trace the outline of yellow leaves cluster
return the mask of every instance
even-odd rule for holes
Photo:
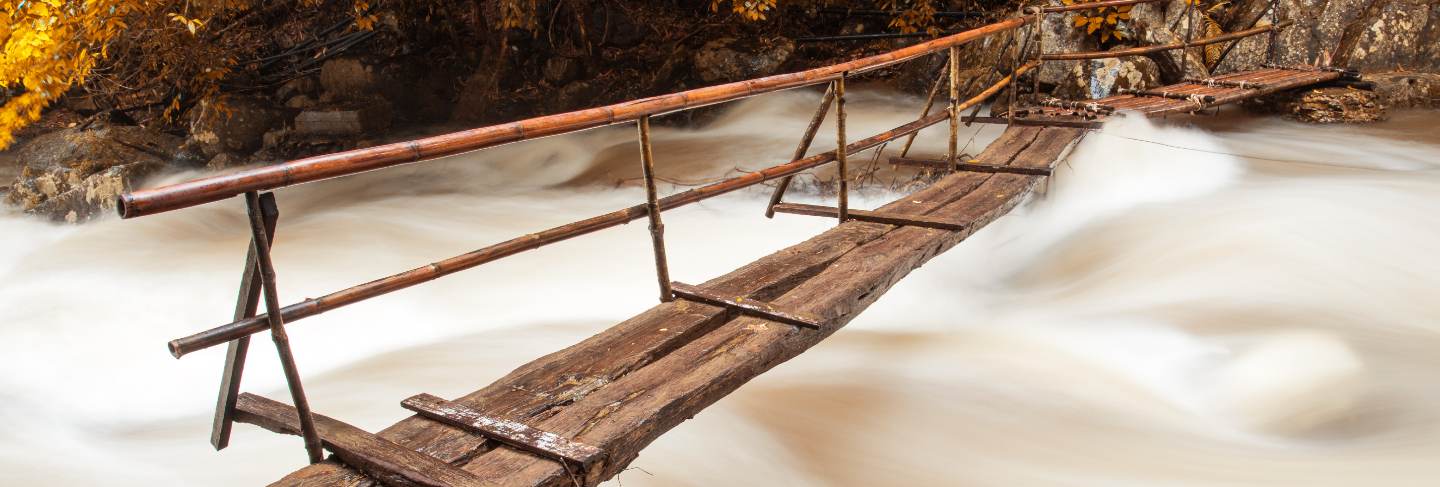
[[[1130,19],[1130,12],[1134,6],[1127,5],[1116,7],[1100,7],[1093,9],[1075,11],[1074,26],[1100,38],[1100,42],[1104,43],[1113,38],[1119,40],[1127,39],[1128,35],[1121,22]],[[1066,5],[1091,3],[1099,0],[1061,0]]]
[[[0,4],[0,85],[18,93],[0,105],[0,149],[13,142],[13,132],[38,119],[43,108],[55,100],[71,86],[84,80],[104,55],[106,43],[127,28],[122,19],[142,2],[137,1],[105,0],[29,0]]]
[[[767,12],[776,8],[777,4],[777,0],[728,0],[731,5],[730,11],[748,21],[757,21],[767,19]],[[712,0],[710,6],[711,12],[718,12],[721,6],[726,0]]]
[[[923,30],[933,35],[937,33],[938,29],[934,24],[934,20],[937,10],[933,0],[886,0],[882,5],[883,9],[899,12],[891,20],[888,25],[892,28],[897,29],[902,33],[914,33]]]
[[[534,32],[538,27],[538,0],[499,0],[501,19],[500,28],[505,29],[522,29]]]

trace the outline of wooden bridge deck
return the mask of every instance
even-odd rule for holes
[[[817,319],[822,327],[813,329],[741,314],[732,309],[684,299],[663,303],[581,342],[526,364],[491,385],[448,403],[447,412],[491,419],[546,438],[551,448],[519,448],[437,421],[437,413],[412,416],[373,435],[326,417],[316,417],[321,436],[338,459],[308,466],[277,481],[280,486],[397,485],[493,485],[540,486],[593,485],[622,471],[651,441],[762,373],[810,348],[851,320],[908,273],[1009,211],[1031,194],[1059,158],[1085,134],[1084,129],[1014,124],[977,157],[976,166],[989,169],[957,172],[924,189],[878,208],[876,214],[920,216],[963,226],[952,230],[851,221],[698,286],[708,294],[741,299]],[[1184,83],[1155,90],[1186,95],[1213,95],[1213,106],[1338,78],[1340,72],[1266,69],[1215,78],[1220,81],[1257,83],[1262,86],[1241,88]],[[240,397],[238,420],[293,434],[299,433],[293,408],[249,394]],[[1094,102],[1156,116],[1202,109],[1193,99],[1122,95]],[[604,452],[573,461],[545,454],[560,451]],[[1064,110],[1045,109],[1047,115],[1060,116]]]

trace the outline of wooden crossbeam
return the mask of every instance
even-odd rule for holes
[[[964,231],[965,225],[918,215],[903,215],[865,210],[858,210],[850,209],[849,214],[850,219],[861,221],[901,226],[913,226],[952,231]],[[833,217],[838,216],[838,208],[817,205],[790,203],[783,203],[775,206],[777,212],[812,216]]]
[[[402,401],[402,406],[424,417],[482,435],[518,449],[558,461],[569,461],[586,469],[603,457],[605,453],[599,448],[573,441],[550,432],[540,430],[521,423],[488,416],[477,410],[433,395],[422,393]]]
[[[1179,100],[1190,101],[1198,103],[1207,104],[1215,102],[1215,97],[1212,95],[1177,93],[1153,90],[1140,90],[1124,88],[1119,88],[1116,93],[1148,97],[1156,97]]]
[[[739,297],[732,298],[705,290],[693,285],[677,282],[672,282],[672,290],[676,296],[684,299],[727,308],[741,313],[791,325],[814,329],[822,329],[822,324],[819,319],[801,314],[789,312],[774,306],[767,302]],[[782,203],[776,206],[776,211],[785,212],[780,207],[794,204]],[[826,216],[836,216],[838,212]],[[850,216],[854,216],[853,209]]]
[[[1072,120],[1048,118],[1030,118],[1017,112],[1013,123],[1017,125],[1059,127],[1093,129],[1098,129],[1103,126],[1103,122],[1086,120]]]
[[[939,169],[949,169],[953,167],[954,170],[973,172],[1018,174],[1023,175],[1048,176],[1052,174],[1052,169],[1048,167],[1031,167],[1009,166],[971,162],[958,162],[952,165],[943,160],[899,157],[892,157],[889,162],[894,165],[924,167]]]
[[[1227,80],[1223,80],[1211,78],[1198,79],[1188,78],[1183,80],[1184,83],[1197,84],[1208,86],[1247,89],[1264,89],[1269,86],[1263,83],[1240,80],[1241,81]]]
[[[323,445],[345,463],[357,468],[387,485],[422,486],[486,486],[491,485],[474,475],[431,456],[406,448],[345,423],[319,414],[312,414]],[[300,435],[299,414],[292,406],[249,393],[242,393],[237,400],[235,420],[285,434]]]

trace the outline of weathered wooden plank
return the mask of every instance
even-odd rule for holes
[[[324,446],[347,463],[357,467],[372,477],[380,480],[388,485],[436,487],[443,486],[484,486],[488,483],[476,476],[435,458],[400,446],[345,423],[314,413],[315,425]],[[299,414],[292,406],[252,394],[244,393],[238,397],[235,420],[256,425],[280,433],[296,435],[300,433]]]
[[[492,416],[526,422],[549,415],[635,370],[641,368],[720,325],[728,313],[720,307],[682,301],[659,305],[573,346],[532,361],[484,388],[454,401]],[[839,257],[897,228],[886,225],[855,222],[837,227],[807,241],[758,260],[702,285],[716,292],[768,301],[818,274]],[[450,462],[459,462],[481,454],[493,447],[483,437],[415,415],[379,432],[379,436]],[[990,174],[958,173],[879,209],[888,213],[922,215],[961,197],[990,179]],[[329,461],[303,468],[280,480],[274,485],[296,487],[370,484],[355,484],[356,472],[338,463]],[[1034,141],[1042,129],[1036,127],[1010,128],[987,147],[980,157],[1001,164],[1012,160]]]
[[[1048,168],[1037,168],[969,162],[959,162],[951,164],[943,160],[892,157],[889,163],[897,165],[925,167],[937,169],[942,169],[952,168],[959,171],[966,171],[988,173],[1003,173],[1042,176],[1049,176],[1052,171]]]
[[[733,310],[741,314],[745,314],[782,323],[813,329],[819,329],[823,326],[817,318],[792,313],[776,307],[767,302],[739,297],[732,298],[708,291],[698,287],[678,282],[672,282],[672,289],[676,296],[684,299],[722,307]]]
[[[478,433],[512,447],[550,458],[572,462],[583,469],[600,459],[605,454],[601,449],[573,441],[556,434],[536,429],[521,423],[490,417],[474,409],[428,394],[422,393],[402,401],[402,407],[433,420]]]
[[[915,226],[953,231],[963,230],[964,225],[918,215],[899,215],[873,211],[850,209],[847,215],[853,220],[899,226]],[[795,203],[780,203],[773,208],[777,212],[802,215],[829,217],[839,217],[839,209],[834,207]]]

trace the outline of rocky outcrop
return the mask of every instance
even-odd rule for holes
[[[54,220],[74,222],[87,220],[103,212],[113,210],[115,198],[146,177],[165,167],[175,156],[181,142],[179,138],[132,126],[90,126],[56,131],[36,137],[15,150],[14,158],[21,166],[21,174],[6,196],[7,202],[30,213],[46,216]]]
[[[1380,102],[1392,108],[1440,108],[1440,74],[1405,72],[1367,74],[1364,79],[1375,84],[1375,91],[1378,95]]]
[[[734,38],[722,38],[707,43],[693,55],[693,63],[699,77],[703,81],[709,83],[740,80],[774,72],[790,58],[795,49],[794,43],[782,37],[767,43],[753,42],[742,42]]]
[[[1377,93],[1367,90],[1344,86],[1326,87],[1300,90],[1277,94],[1267,98],[1262,102],[1266,109],[1283,114],[1288,118],[1309,123],[1363,123],[1379,121],[1385,118],[1385,107]]]
[[[277,108],[268,100],[248,97],[227,97],[219,103],[202,103],[193,110],[190,125],[190,145],[197,146],[202,154],[210,158],[224,152],[249,153],[261,148],[265,133],[277,127],[283,126],[287,117],[285,110]]]
[[[1071,71],[1055,89],[1054,96],[1067,99],[1096,99],[1111,96],[1117,90],[1122,88],[1137,89],[1147,89],[1163,85],[1160,76],[1160,71],[1155,61],[1142,57],[1128,57],[1082,61],[1075,64]]]

